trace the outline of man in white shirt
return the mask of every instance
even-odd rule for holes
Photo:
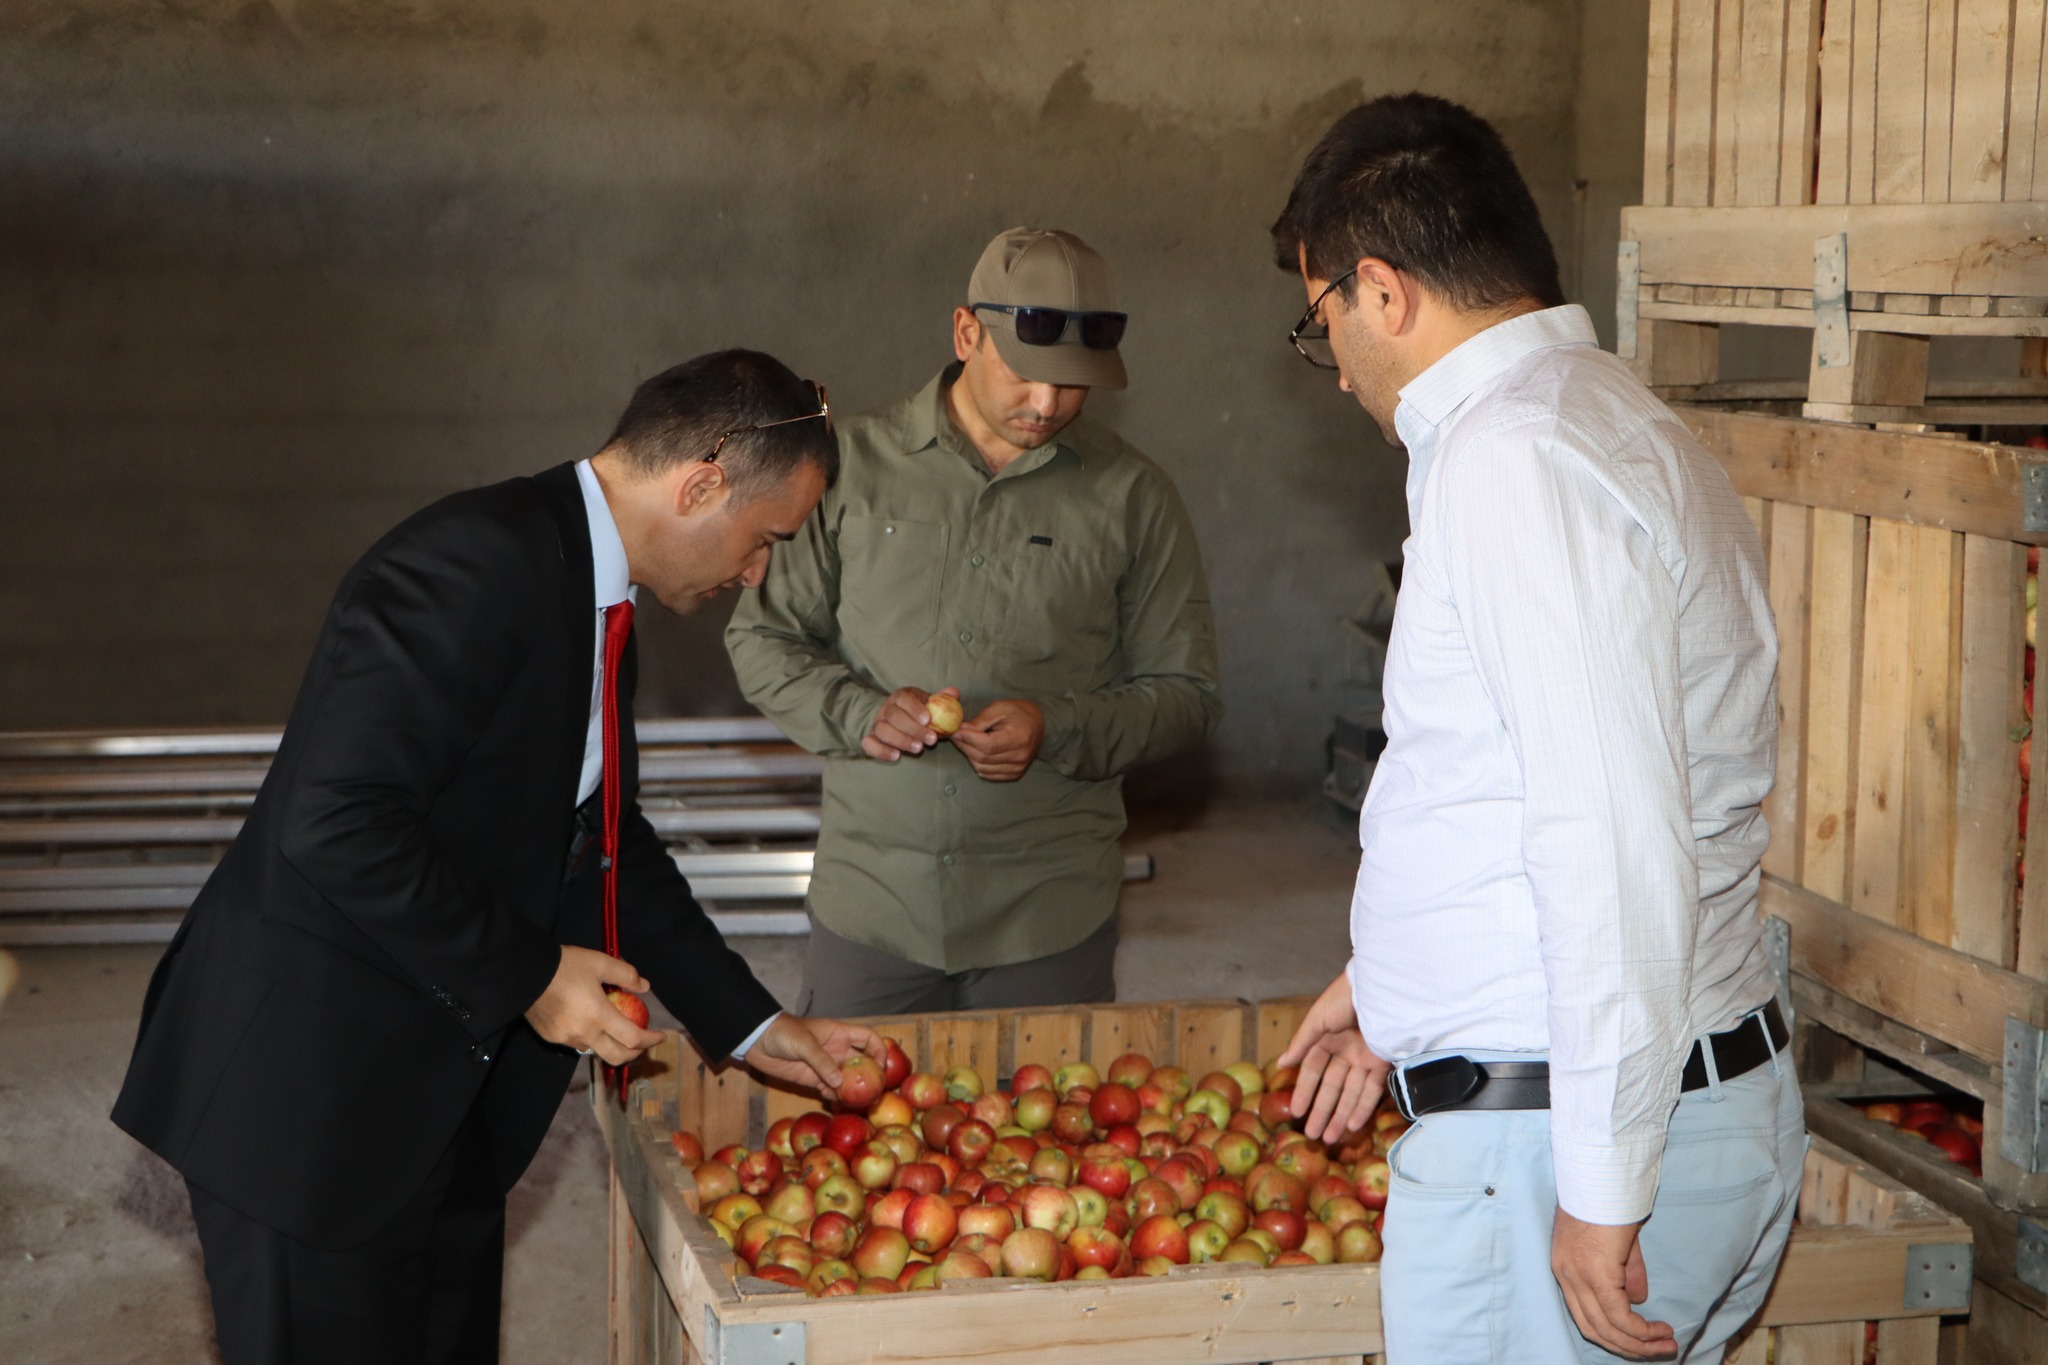
[[[1387,744],[1362,811],[1351,963],[1313,1007],[1283,1060],[1303,1065],[1294,1105],[1315,1136],[1361,1125],[1386,1084],[1416,1122],[1393,1150],[1383,1297],[1390,1364],[1678,1358],[1715,1361],[1767,1292],[1790,1227],[1804,1151],[1803,1113],[1754,906],[1775,746],[1775,643],[1758,540],[1725,474],[1662,404],[1598,346],[1584,310],[1564,304],[1551,245],[1511,156],[1490,125],[1450,102],[1414,94],[1372,101],[1341,118],[1307,158],[1274,232],[1280,265],[1303,278],[1310,306],[1293,338],[1408,453],[1409,540],[1385,678]]]

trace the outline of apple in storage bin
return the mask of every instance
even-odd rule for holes
[[[865,1117],[852,1113],[843,1113],[831,1118],[823,1144],[837,1152],[850,1163],[853,1157],[873,1136],[873,1128]]]
[[[801,1289],[806,1288],[804,1278],[786,1266],[771,1265],[757,1269],[754,1273],[755,1278],[786,1285],[792,1288]]]
[[[1131,1087],[1112,1081],[1097,1088],[1089,1101],[1089,1113],[1095,1125],[1104,1130],[1119,1124],[1130,1123],[1137,1118],[1141,1110],[1136,1093]]]
[[[649,1026],[650,1014],[647,1005],[640,997],[632,993],[609,987],[605,993],[607,1001],[635,1027],[645,1029]]]
[[[1026,1188],[1019,1197],[1024,1225],[1045,1229],[1063,1242],[1079,1224],[1078,1207],[1072,1195],[1067,1189],[1051,1185],[1033,1185]]]
[[[1121,1055],[1110,1063],[1106,1076],[1107,1081],[1135,1089],[1147,1082],[1155,1068],[1151,1060],[1142,1054],[1133,1052]]]
[[[1175,1264],[1187,1264],[1190,1253],[1187,1232],[1172,1214],[1159,1214],[1143,1219],[1132,1231],[1129,1242],[1132,1254],[1142,1260],[1154,1257],[1164,1257]]]
[[[1251,1211],[1241,1196],[1227,1191],[1206,1192],[1195,1206],[1194,1212],[1197,1219],[1214,1223],[1224,1231],[1229,1239],[1239,1236],[1251,1225]]]
[[[1904,1127],[1917,1130],[1927,1123],[1948,1123],[1951,1117],[1948,1105],[1932,1100],[1915,1100],[1906,1103],[1900,1123]]]
[[[1186,1232],[1192,1263],[1201,1264],[1217,1260],[1232,1239],[1228,1231],[1213,1221],[1200,1218],[1187,1227]]]
[[[828,1211],[814,1217],[809,1232],[810,1244],[819,1255],[828,1258],[844,1259],[850,1256],[858,1242],[859,1226],[845,1213],[834,1211]]]
[[[1382,1157],[1372,1157],[1358,1164],[1356,1179],[1357,1199],[1369,1210],[1375,1211],[1384,1210],[1387,1204],[1390,1173],[1387,1161]]]
[[[880,1226],[872,1228],[862,1237],[851,1258],[854,1266],[864,1276],[894,1280],[907,1264],[911,1248],[907,1236],[898,1228]]]
[[[1028,1063],[1017,1068],[1012,1077],[1010,1089],[1012,1094],[1020,1096],[1027,1091],[1035,1089],[1052,1089],[1054,1084],[1053,1072],[1048,1068],[1038,1063]]]
[[[672,1145],[678,1157],[684,1165],[694,1167],[706,1158],[702,1142],[697,1135],[685,1130],[676,1130],[671,1137]]]
[[[957,1232],[957,1210],[943,1194],[921,1194],[912,1199],[904,1212],[902,1229],[909,1239],[913,1249],[932,1256],[951,1243]]]
[[[1115,1234],[1101,1228],[1083,1226],[1075,1230],[1067,1244],[1079,1268],[1097,1266],[1113,1270],[1125,1253],[1124,1241]]]
[[[957,1220],[959,1233],[963,1236],[976,1234],[988,1237],[999,1243],[1017,1227],[1015,1214],[1005,1205],[973,1204],[959,1211]]]
[[[861,1217],[866,1208],[867,1200],[866,1191],[847,1174],[842,1172],[830,1175],[814,1189],[814,1204],[819,1213],[838,1212],[853,1218]]]
[[[954,1103],[964,1105],[970,1104],[984,1092],[984,1084],[977,1070],[969,1066],[959,1065],[951,1068],[945,1073],[944,1082],[948,1097]]]
[[[1904,1120],[1904,1106],[1894,1101],[1877,1101],[1862,1106],[1862,1113],[1868,1119],[1897,1126]]]
[[[823,1144],[831,1122],[830,1116],[819,1110],[810,1110],[798,1116],[791,1125],[790,1134],[791,1149],[799,1159]]]
[[[770,1191],[763,1201],[764,1212],[791,1225],[801,1224],[813,1218],[816,1212],[813,1190],[803,1184],[791,1181],[782,1183]]]
[[[783,1173],[783,1163],[773,1152],[765,1149],[749,1152],[736,1168],[742,1191],[756,1196],[765,1195]]]
[[[885,1039],[885,1055],[882,1066],[884,1088],[893,1091],[899,1088],[912,1072],[912,1065],[907,1055],[895,1039]]]
[[[968,1118],[963,1108],[948,1102],[942,1102],[925,1110],[919,1125],[919,1131],[927,1147],[937,1150],[946,1150],[953,1129]]]
[[[1092,1065],[1084,1062],[1071,1062],[1062,1066],[1053,1074],[1053,1087],[1063,1099],[1076,1087],[1086,1087],[1091,1091],[1101,1083],[1100,1075]]]
[[[1253,1226],[1265,1231],[1274,1238],[1282,1251],[1294,1250],[1301,1246],[1307,1230],[1307,1220],[1297,1211],[1281,1209],[1270,1209],[1254,1214]]]
[[[855,1053],[840,1063],[841,1082],[836,1093],[840,1104],[852,1109],[865,1110],[879,1098],[884,1089],[884,1074],[881,1066],[865,1054]]]
[[[1058,1098],[1050,1088],[1036,1087],[1018,1092],[1013,1105],[1013,1117],[1016,1125],[1028,1132],[1036,1132],[1050,1127],[1058,1104]]]
[[[885,1143],[872,1139],[855,1153],[850,1164],[850,1172],[858,1183],[866,1189],[875,1190],[887,1188],[900,1167],[895,1154]]]
[[[1039,1228],[1022,1227],[1010,1234],[1002,1243],[1000,1257],[1003,1275],[1051,1282],[1060,1269],[1060,1245],[1050,1232]]]
[[[943,1080],[933,1073],[915,1072],[906,1077],[898,1091],[917,1111],[926,1111],[947,1101],[947,1094]]]
[[[1125,1196],[1131,1186],[1131,1175],[1121,1156],[1114,1159],[1106,1157],[1084,1157],[1079,1169],[1079,1181],[1108,1198],[1119,1199]]]
[[[850,1174],[850,1167],[845,1158],[831,1148],[820,1146],[806,1153],[802,1158],[796,1176],[815,1191],[831,1176]]]
[[[1075,1184],[1068,1191],[1074,1200],[1080,1226],[1104,1226],[1108,1223],[1111,1207],[1109,1201],[1101,1192],[1086,1184]]]
[[[878,1130],[887,1127],[908,1125],[916,1121],[916,1112],[900,1094],[890,1091],[880,1096],[866,1111],[866,1116],[874,1128]]]
[[[1356,1264],[1377,1262],[1381,1258],[1382,1244],[1377,1232],[1366,1222],[1356,1222],[1339,1229],[1336,1235],[1336,1258],[1339,1263]]]
[[[1306,1253],[1318,1264],[1330,1264],[1335,1261],[1336,1251],[1335,1232],[1321,1221],[1309,1221],[1306,1227],[1300,1250]]]
[[[944,692],[935,692],[928,696],[925,708],[929,726],[937,734],[943,737],[952,735],[959,729],[964,720],[964,710],[958,697]]]
[[[1951,1162],[1959,1165],[1970,1166],[1980,1162],[1981,1153],[1978,1141],[1959,1127],[1951,1124],[1926,1125],[1921,1131],[1923,1136],[1946,1155]]]
[[[717,1161],[702,1161],[692,1168],[692,1176],[697,1188],[700,1206],[706,1207],[729,1195],[739,1193],[740,1188],[737,1174],[732,1167]]]
[[[1225,1098],[1229,1111],[1234,1112],[1242,1107],[1244,1096],[1243,1088],[1237,1078],[1221,1070],[1205,1074],[1196,1083],[1196,1091],[1206,1089],[1219,1093]],[[1218,1120],[1219,1126],[1226,1120]]]

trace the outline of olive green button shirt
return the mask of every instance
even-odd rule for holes
[[[1122,775],[1135,765],[1200,745],[1220,718],[1212,608],[1193,530],[1170,479],[1138,450],[1085,417],[992,477],[945,407],[954,365],[911,398],[841,424],[842,475],[793,543],[776,547],[764,584],[743,594],[725,637],[743,692],[796,742],[827,757],[821,837],[810,889],[811,912],[832,932],[948,973],[1022,961],[1074,947],[1113,914],[1121,882]],[[890,764],[864,758],[860,746],[887,694],[904,685],[933,691],[957,685],[969,718],[995,699],[1027,698],[1043,709],[1046,731],[1037,759],[1016,783],[985,782],[951,743]]]

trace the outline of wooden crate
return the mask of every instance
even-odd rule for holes
[[[2048,257],[2039,248],[2048,224],[2048,113],[2041,99],[2045,5],[2029,0],[1652,0],[1643,205],[1623,212],[1618,342],[1646,380],[1678,397],[1803,397],[1805,415],[1839,421],[2027,425],[2048,421],[2048,342],[2029,346],[2019,375],[1992,376],[1930,394],[1926,370],[1930,336],[2048,337]],[[1716,389],[1719,326],[1732,323],[1816,329],[1808,381],[1786,393]]]
[[[612,1365],[689,1361],[851,1365],[972,1359],[983,1365],[1020,1365],[1054,1356],[1076,1365],[1144,1360],[1150,1365],[1313,1361],[1362,1363],[1380,1348],[1377,1266],[1337,1265],[1251,1272],[1235,1266],[1185,1267],[1163,1278],[1047,1285],[1002,1279],[958,1282],[934,1292],[818,1300],[756,1280],[735,1281],[732,1253],[695,1211],[695,1191],[668,1138],[675,1127],[689,1127],[710,1146],[759,1141],[769,1121],[816,1102],[761,1083],[739,1068],[708,1068],[688,1047],[670,1042],[638,1069],[630,1105],[593,1085],[594,1102],[612,1159]],[[1809,1159],[1802,1218],[1772,1295],[1736,1361],[1861,1360],[1861,1355],[1826,1354],[1852,1339],[1860,1352],[1868,1322],[1879,1323],[1879,1365],[1934,1365],[1940,1316],[1961,1311],[1954,1298],[1913,1297],[1931,1267],[1967,1262],[1970,1227],[1822,1141]],[[1087,1060],[1099,1066],[1133,1049],[1195,1071],[1278,1053],[1309,1001],[1211,1001],[895,1018],[871,1022],[902,1044],[922,1070],[963,1062],[1005,1077],[1021,1061]]]

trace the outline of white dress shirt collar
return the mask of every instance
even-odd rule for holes
[[[591,544],[595,609],[601,610],[638,596],[631,584],[625,550],[602,488],[589,459],[576,462],[575,469],[585,507]]]

